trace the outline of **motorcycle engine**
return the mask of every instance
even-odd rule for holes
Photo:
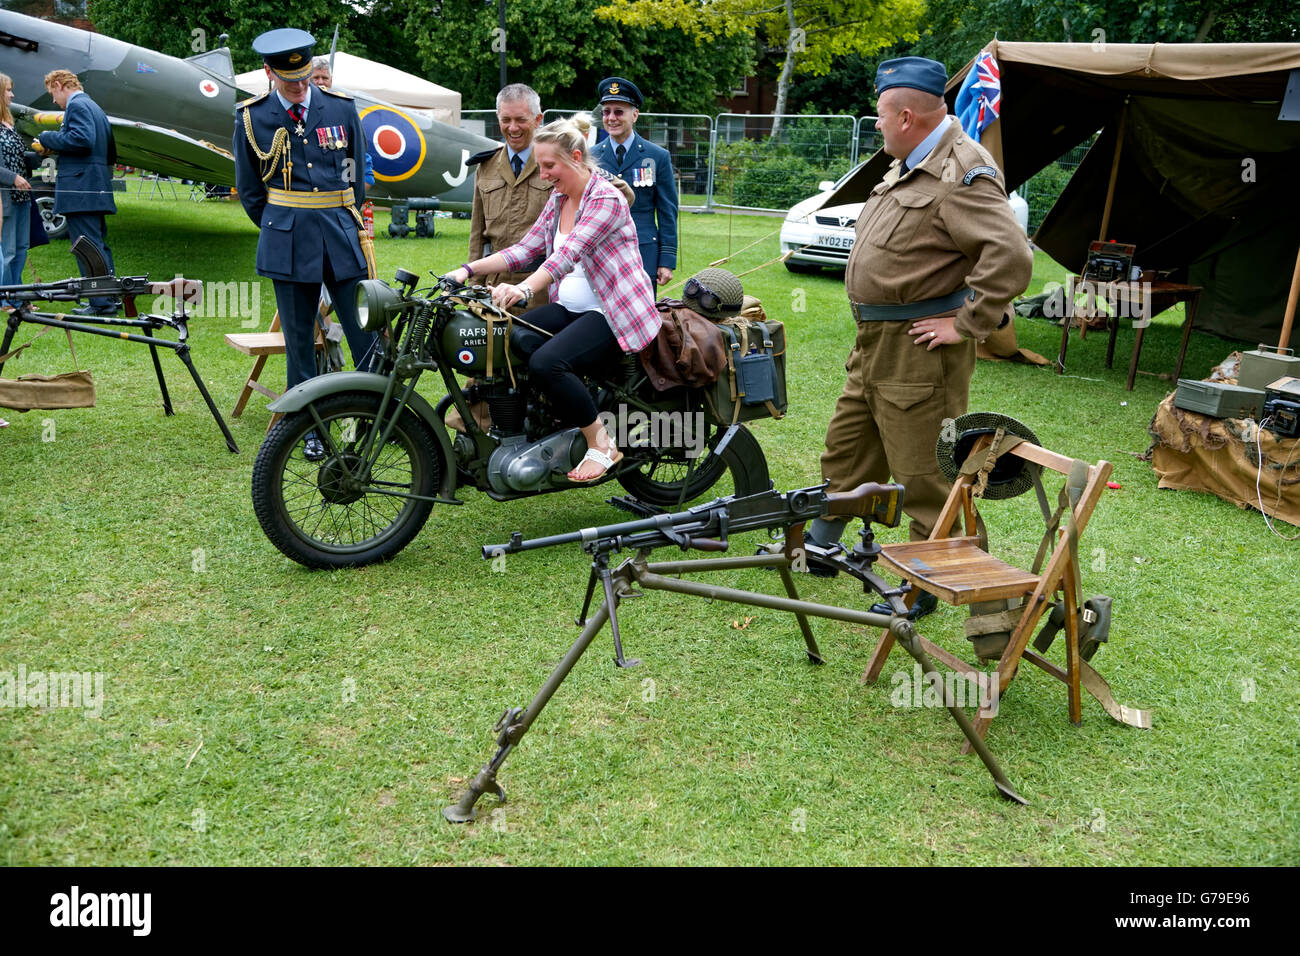
[[[493,489],[500,493],[538,491],[568,483],[564,475],[577,465],[586,447],[579,428],[570,428],[552,434],[536,442],[529,442],[524,435],[506,436],[492,453],[488,465],[488,478]]]

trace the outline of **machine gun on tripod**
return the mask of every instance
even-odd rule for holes
[[[625,668],[640,662],[623,656],[617,613],[621,600],[641,595],[634,587],[672,592],[793,613],[798,621],[811,663],[824,663],[807,619],[810,615],[887,629],[916,660],[926,674],[938,674],[907,616],[904,587],[892,588],[871,570],[880,549],[871,530],[872,522],[893,528],[900,520],[904,489],[899,485],[864,484],[850,492],[828,493],[823,485],[783,493],[773,490],[744,497],[724,497],[685,511],[536,539],[526,539],[516,532],[507,543],[483,547],[484,559],[576,542],[593,558],[584,604],[576,622],[584,628],[526,708],[508,707],[494,725],[498,749],[456,804],[444,808],[443,815],[451,822],[473,821],[477,799],[490,790],[505,803],[505,795],[496,778],[498,770],[607,622],[614,637],[616,665]],[[865,592],[883,598],[894,612],[889,616],[800,600],[791,571],[805,569],[811,559],[861,580]],[[752,556],[648,562],[652,550],[667,546],[715,552],[727,551],[731,534],[764,529],[785,531],[781,550],[762,549]],[[778,572],[787,596],[782,597],[670,577],[685,573],[747,569],[768,567]],[[804,542],[802,530],[806,521],[824,515],[863,518],[864,526],[854,551],[822,549]],[[1024,804],[963,711],[945,694],[945,705],[995,780],[999,794]],[[609,556],[625,549],[636,553],[611,570]],[[604,596],[593,617],[587,617],[598,580]]]
[[[19,326],[24,322],[145,344],[149,346],[166,416],[174,413],[157,351],[158,347],[171,348],[186,367],[225,439],[227,448],[235,454],[240,450],[195,367],[191,355],[184,278],[161,284],[150,284],[148,276],[120,277],[110,275],[100,252],[83,236],[72,245],[72,251],[80,265],[84,276],[46,283],[0,286],[0,298],[22,303],[9,317],[0,350],[0,355],[8,359],[10,346]],[[74,302],[92,297],[121,297],[126,316],[78,316],[74,322],[61,314],[32,311],[27,303],[53,301]],[[168,293],[175,301],[172,315],[138,314],[134,301],[136,295]],[[170,327],[176,334],[175,340],[154,338],[153,332]],[[113,330],[121,328],[139,329],[141,334]],[[5,362],[0,359],[0,373]]]

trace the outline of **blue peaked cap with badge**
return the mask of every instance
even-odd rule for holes
[[[306,31],[290,28],[280,28],[262,33],[252,43],[253,50],[262,57],[264,62],[282,80],[293,82],[306,79],[311,75],[314,38]]]
[[[643,105],[643,98],[639,89],[630,81],[621,77],[608,77],[600,82],[598,89],[599,102],[602,104],[608,102],[627,102],[639,111]]]
[[[916,89],[943,97],[947,78],[946,69],[942,63],[922,57],[909,56],[888,60],[879,64],[876,76],[876,91],[880,94],[891,88],[900,87]]]

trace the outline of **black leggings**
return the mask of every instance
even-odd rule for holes
[[[607,371],[621,359],[622,351],[604,315],[596,310],[577,314],[554,302],[526,312],[525,317],[528,322],[556,334],[533,353],[529,363],[530,377],[549,397],[560,419],[566,424],[584,427],[597,420],[597,409],[589,391],[578,374]]]

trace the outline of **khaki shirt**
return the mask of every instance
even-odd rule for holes
[[[1034,263],[1030,246],[1007,201],[1003,177],[988,152],[964,133],[954,117],[933,150],[919,165],[900,178],[897,160],[873,191],[857,221],[855,243],[846,268],[846,288],[851,301],[872,305],[905,304],[945,296],[967,285],[976,293],[973,301],[965,301],[956,312],[955,329],[964,336],[981,342],[1001,324],[1011,301],[1028,287]]]
[[[484,244],[490,244],[490,252],[499,252],[516,243],[526,234],[540,215],[551,193],[551,186],[541,180],[534,152],[529,156],[517,181],[510,166],[508,150],[503,146],[496,154],[481,164],[476,176],[469,247],[469,262],[485,256]],[[494,274],[474,277],[474,281],[492,285],[507,282],[518,283],[531,272],[516,274]]]

